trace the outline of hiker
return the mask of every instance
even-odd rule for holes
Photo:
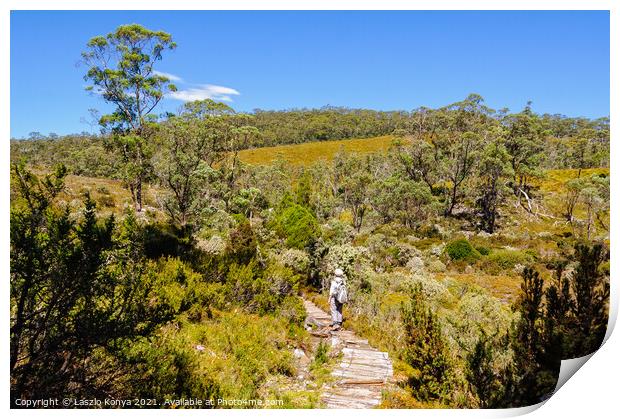
[[[332,321],[331,326],[332,330],[338,330],[342,327],[343,317],[342,312],[343,304],[347,302],[347,298],[346,285],[344,281],[344,273],[342,269],[338,268],[334,272],[334,276],[331,282],[330,289],[329,298]]]

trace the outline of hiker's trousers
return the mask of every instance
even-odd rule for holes
[[[336,298],[336,296],[331,296],[330,299],[330,308],[331,312],[332,322],[340,325],[342,324],[343,318],[342,314],[343,304],[338,302]]]

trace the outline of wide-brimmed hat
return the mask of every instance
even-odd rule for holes
[[[335,268],[334,274],[335,276],[342,277],[344,274],[343,270],[339,268],[337,268],[336,270]]]

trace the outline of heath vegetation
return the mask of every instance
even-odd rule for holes
[[[302,296],[325,307],[328,281],[336,266],[344,270],[350,290],[344,325],[391,355],[398,384],[384,395],[383,407],[512,407],[538,403],[555,389],[561,359],[586,355],[599,347],[606,332],[609,290],[609,118],[593,120],[535,113],[528,103],[519,113],[490,109],[476,93],[444,107],[390,112],[332,107],[243,113],[209,99],[188,103],[176,114],[157,115],[157,104],[175,84],[152,69],[176,46],[170,34],[129,24],[90,40],[83,51],[85,78],[115,110],[99,117],[101,134],[50,135],[11,140],[11,201],[10,362],[12,399],[59,397],[284,399],[288,407],[314,407],[332,355],[324,344],[311,354],[310,374],[303,376],[294,352],[298,347],[310,352]]]

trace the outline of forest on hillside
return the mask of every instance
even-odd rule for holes
[[[444,107],[390,112],[341,108],[241,112],[209,99],[186,103],[178,113],[159,115],[156,107],[166,92],[176,89],[169,79],[153,72],[153,67],[175,46],[171,35],[133,24],[90,40],[82,54],[87,80],[115,110],[99,117],[100,135],[42,136],[11,140],[10,299],[11,401],[60,397],[154,400],[137,407],[168,407],[162,401],[194,397],[204,399],[279,399],[285,407],[321,407],[320,393],[338,357],[310,346],[302,297],[325,307],[330,277],[335,268],[343,268],[350,291],[343,324],[391,356],[396,384],[385,390],[381,407],[406,408],[437,407],[470,408],[518,407],[534,404],[550,396],[556,385],[561,360],[585,355],[599,348],[606,331],[609,299],[609,118],[593,120],[535,113],[529,103],[520,112],[490,109],[476,93]],[[295,164],[283,158],[268,164],[246,164],[240,152],[278,145],[388,136],[393,140],[383,152],[355,153],[342,150],[332,158]],[[313,359],[303,375],[294,352],[303,347]]]
[[[449,110],[450,106],[439,109],[418,108],[412,111],[383,112],[374,110],[325,107],[320,109],[272,111],[256,110],[249,114],[239,115],[231,108],[226,109],[232,124],[233,114],[240,120],[235,124],[246,124],[240,119],[249,118],[249,124],[257,129],[259,134],[248,138],[235,147],[246,149],[332,140],[375,137],[400,133],[404,134],[429,130],[438,123],[442,113]],[[11,139],[11,155],[13,160],[26,159],[34,166],[50,167],[55,163],[61,162],[71,169],[72,173],[87,176],[120,177],[119,167],[115,163],[114,154],[109,151],[112,139],[105,130],[98,135],[85,132],[61,136],[54,133],[44,135],[38,132],[32,132],[25,138]],[[541,163],[543,168],[563,168],[600,167],[608,165],[609,118],[605,117],[596,120],[544,114],[536,115],[538,127],[551,141],[544,143],[547,159]],[[486,117],[494,119],[496,124],[506,127],[515,116],[506,110],[496,111],[488,109]],[[160,123],[175,115],[157,115]],[[587,144],[577,144],[576,140],[588,139]],[[479,96],[473,95],[469,100],[483,100]]]

